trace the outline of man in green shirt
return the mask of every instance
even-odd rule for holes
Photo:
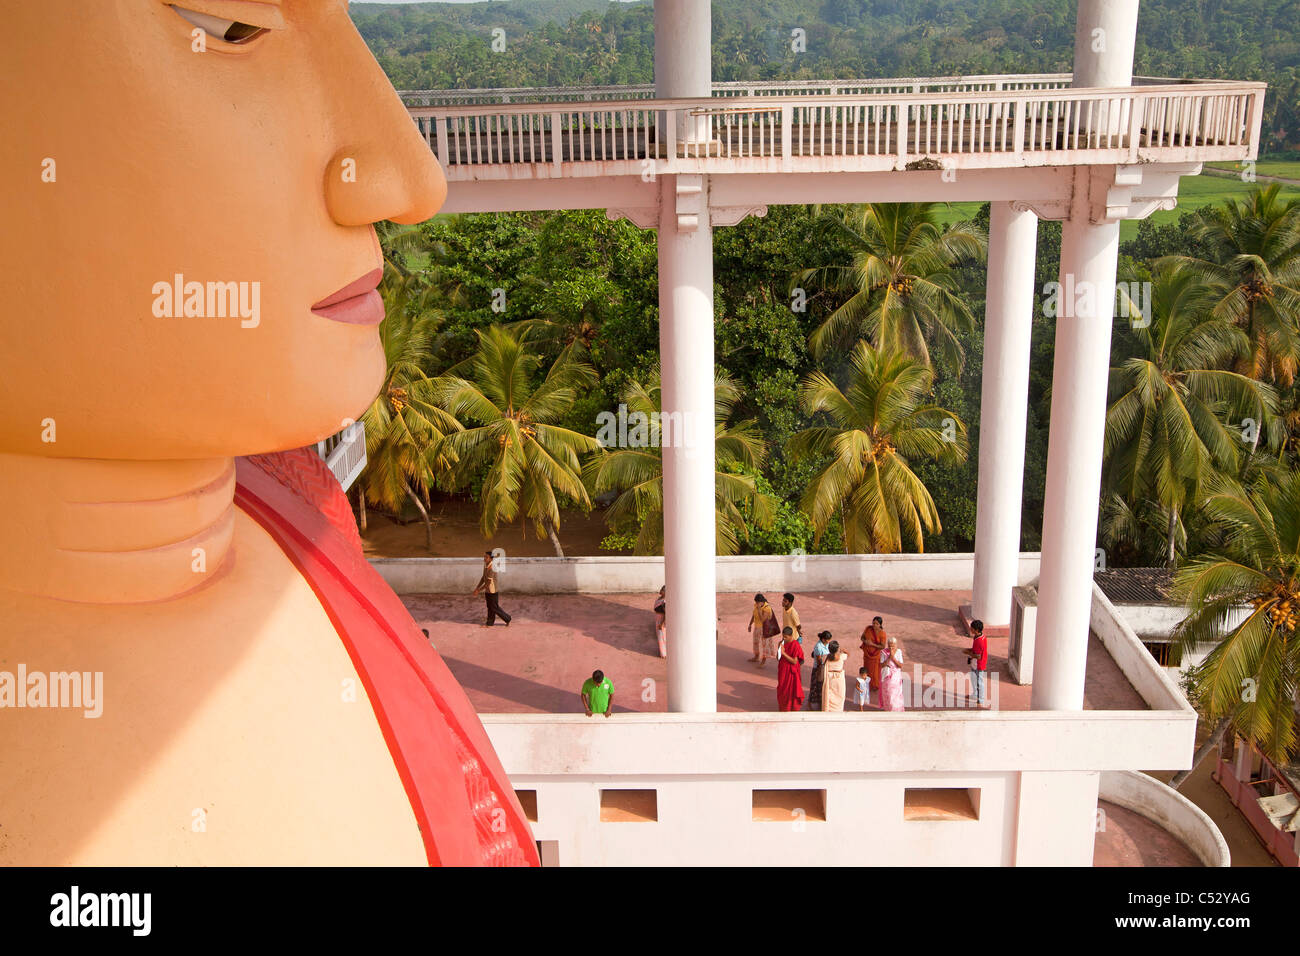
[[[602,713],[608,718],[612,712],[613,684],[604,675],[602,671],[596,669],[590,679],[585,681],[581,690],[581,696],[587,717],[591,717],[595,713]]]

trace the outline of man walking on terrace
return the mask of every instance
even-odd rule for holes
[[[494,566],[493,552],[487,551],[484,558],[484,572],[472,594],[477,595],[480,591],[484,592],[486,604],[487,616],[484,626],[489,627],[493,625],[497,616],[501,617],[507,627],[511,624],[511,616],[499,607],[498,596],[497,572]]]

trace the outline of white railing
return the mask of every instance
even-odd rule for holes
[[[900,169],[925,158],[955,168],[1233,160],[1253,158],[1257,153],[1265,85],[1260,83],[1170,82],[1111,89],[1053,87],[1054,77],[964,78],[962,89],[791,95],[789,84],[767,95],[716,96],[704,99],[631,99],[576,103],[507,103],[421,106],[408,109],[451,180],[600,176],[716,172],[847,171]],[[991,81],[1001,89],[976,88]]]
[[[1049,89],[1068,87],[1072,81],[1070,74],[989,75],[913,78],[742,82],[738,81],[712,83],[712,96],[720,97],[793,96],[984,91],[988,90]],[[597,86],[478,88],[459,90],[423,90],[401,91],[400,95],[408,107],[448,105],[611,101],[654,99],[655,87],[651,84]],[[1135,83],[1149,82],[1149,78],[1135,78]]]
[[[354,422],[339,432],[317,443],[317,451],[327,466],[339,481],[345,493],[360,475],[367,463],[365,428],[363,422]]]

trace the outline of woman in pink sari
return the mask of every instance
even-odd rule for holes
[[[883,711],[901,711],[905,710],[901,681],[901,670],[903,659],[901,648],[896,637],[890,636],[888,640],[886,649],[880,652],[881,674],[881,688],[879,696],[879,705]]]
[[[804,653],[795,636],[792,628],[786,627],[783,631],[783,641],[779,649],[778,678],[777,687],[778,709],[783,712],[799,711],[803,701],[803,692],[801,680],[801,665],[804,659]]]

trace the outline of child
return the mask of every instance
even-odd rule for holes
[[[860,711],[865,709],[865,707],[869,701],[869,673],[867,667],[860,667],[856,685],[856,700],[859,704]]]

